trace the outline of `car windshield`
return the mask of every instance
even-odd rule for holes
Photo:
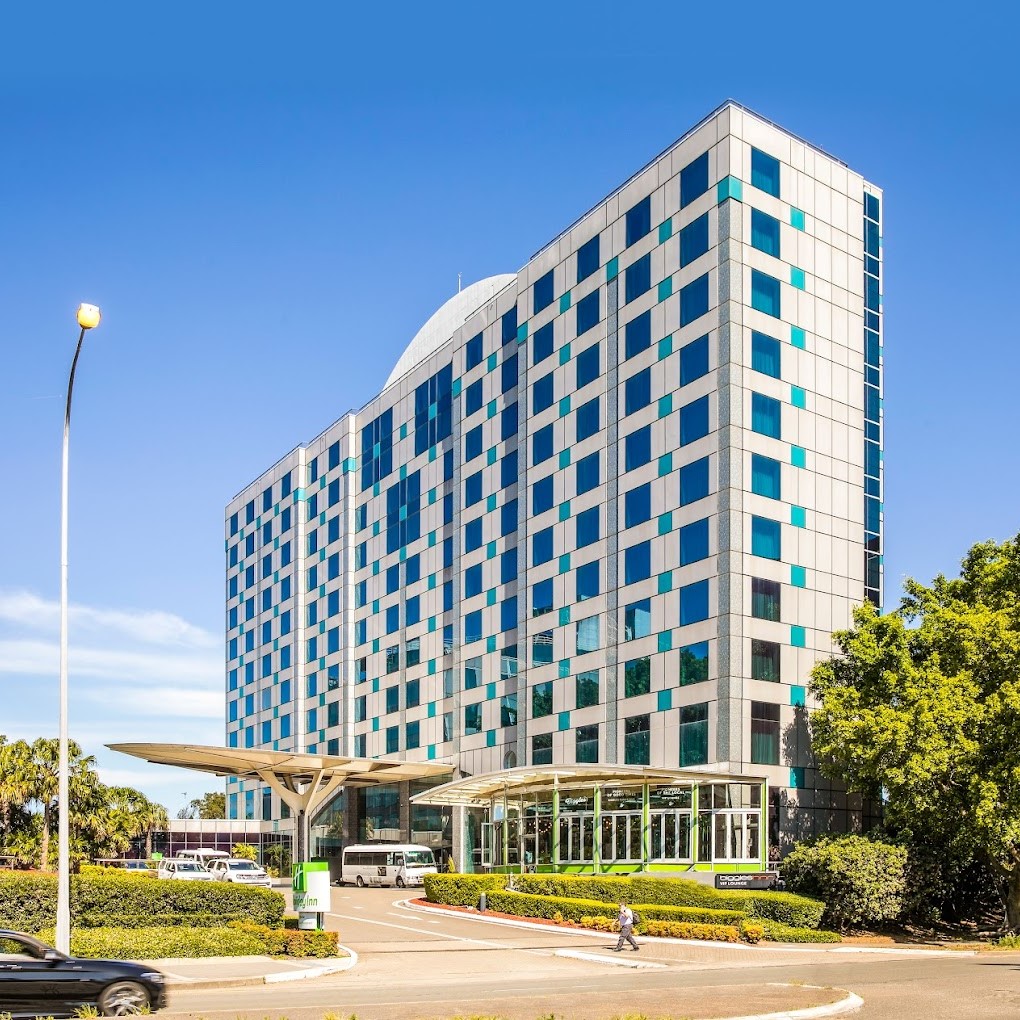
[[[235,862],[229,862],[228,866],[231,870],[238,871],[255,871],[259,870],[256,864],[250,861],[237,861]]]
[[[176,862],[176,870],[181,871],[193,871],[197,872],[203,870],[198,863],[187,861]]]
[[[434,866],[435,862],[432,852],[427,850],[420,851],[405,851],[404,855],[408,866]]]

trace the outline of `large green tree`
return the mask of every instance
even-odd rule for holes
[[[1002,543],[986,542],[974,546],[964,560],[959,578],[938,577],[928,586],[908,580],[900,608],[882,616],[868,603],[855,612],[853,629],[833,635],[841,654],[814,666],[811,685],[822,706],[811,717],[812,746],[824,773],[871,797],[882,797],[889,831],[922,852],[935,847],[930,859],[955,862],[957,878],[971,861],[982,860],[996,877],[1003,893],[1008,927],[1020,930],[1020,536]]]

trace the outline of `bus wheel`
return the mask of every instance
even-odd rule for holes
[[[396,879],[396,887],[403,889],[405,885],[404,879],[399,875]]]
[[[362,876],[358,875],[356,878],[356,886],[359,888],[363,888],[365,883]]]

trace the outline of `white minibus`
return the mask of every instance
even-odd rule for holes
[[[409,844],[367,844],[346,846],[342,852],[341,883],[355,883],[358,887],[393,885],[400,888],[410,885],[423,885],[423,875],[436,873],[437,869],[432,850],[424,846]]]
[[[210,848],[196,848],[198,849],[181,850],[176,854],[174,859],[179,860],[189,860],[200,864],[203,868],[207,868],[210,862],[217,859],[226,859],[230,857],[230,853]]]

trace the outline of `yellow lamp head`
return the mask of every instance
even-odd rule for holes
[[[81,303],[77,311],[77,322],[82,329],[91,329],[99,324],[101,316],[99,307],[93,304]]]

